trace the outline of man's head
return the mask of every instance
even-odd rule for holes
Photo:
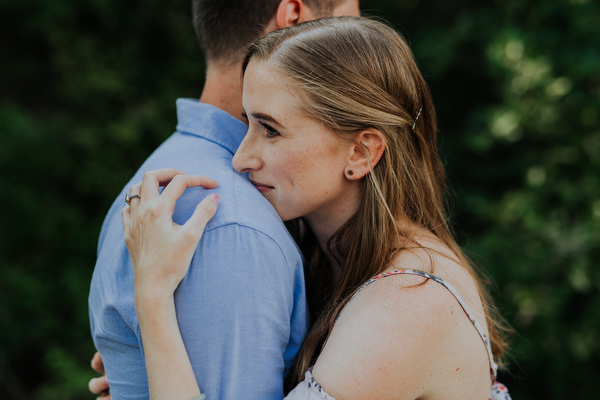
[[[217,63],[232,64],[241,60],[245,46],[267,32],[312,19],[331,16],[350,15],[358,15],[358,0],[193,0],[193,16],[194,24],[200,45],[209,63]]]

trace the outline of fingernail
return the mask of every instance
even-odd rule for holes
[[[212,194],[211,196],[210,194],[211,202],[212,200],[214,204],[218,205],[220,200],[219,196],[216,194]]]

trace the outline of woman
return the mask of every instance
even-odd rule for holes
[[[428,89],[405,42],[394,30],[378,22],[357,17],[314,21],[267,35],[252,45],[245,56],[243,102],[250,129],[234,158],[234,168],[248,176],[285,221],[300,218],[301,244],[307,257],[308,283],[312,289],[314,324],[299,355],[291,378],[298,384],[287,399],[460,399],[509,398],[495,381],[496,367],[492,355],[500,357],[504,349],[499,318],[494,314],[488,294],[449,231],[443,212],[444,171],[437,152],[435,111]],[[134,264],[136,308],[144,343],[151,398],[186,399],[201,395],[176,324],[173,292],[185,274],[205,224],[216,211],[219,200],[214,194],[201,202],[195,214],[183,227],[172,223],[171,216],[176,200],[188,186],[215,187],[217,183],[207,178],[184,175],[171,169],[148,174],[141,185],[134,186],[130,193],[141,195],[122,211],[126,240]],[[170,182],[160,195],[159,182]]]

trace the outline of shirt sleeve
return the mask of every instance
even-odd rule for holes
[[[188,273],[175,293],[175,302],[180,330],[201,391],[210,399],[236,400],[241,399],[283,399],[283,380],[299,349],[307,328],[307,317],[301,259],[295,248],[293,252],[284,251],[277,241],[256,230],[235,224],[231,224],[205,232]]]

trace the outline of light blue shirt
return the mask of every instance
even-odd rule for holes
[[[248,129],[244,124],[223,111],[195,100],[179,99],[177,103],[178,120],[177,131],[152,154],[115,200],[105,220],[100,234],[97,259],[90,290],[89,307],[91,330],[94,342],[103,357],[113,400],[149,398],[141,335],[134,307],[133,273],[130,258],[124,242],[120,211],[125,206],[124,196],[132,185],[141,181],[144,171],[162,168],[177,168],[187,173],[205,175],[218,181],[219,187],[213,190],[188,189],[177,203],[173,220],[181,224],[190,217],[198,203],[210,193],[217,192],[221,199],[217,214],[208,224],[195,254],[189,272],[174,294],[179,325],[200,389],[210,399],[283,399],[283,379],[294,360],[307,330],[308,318],[301,256],[296,245],[268,201],[250,184],[245,175],[239,174],[232,168],[232,158]]]

